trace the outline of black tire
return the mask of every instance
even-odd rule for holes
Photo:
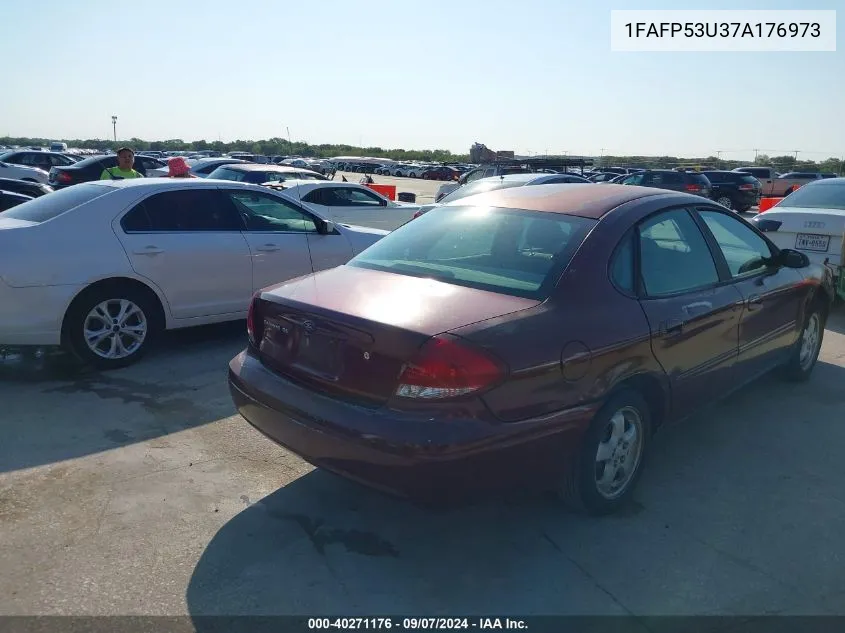
[[[648,404],[639,392],[625,388],[613,394],[595,416],[583,439],[576,462],[572,466],[561,490],[564,502],[572,509],[594,515],[604,515],[613,513],[630,503],[645,462],[651,437],[651,414]],[[624,411],[636,412],[639,419],[639,455],[631,475],[615,497],[610,498],[601,492],[597,480],[598,472],[597,461],[599,446],[607,441],[612,418],[618,413]]]
[[[164,325],[158,300],[152,293],[127,284],[116,283],[96,286],[84,291],[72,302],[65,317],[63,325],[63,345],[83,363],[100,370],[112,370],[128,366],[140,360],[154,342]],[[88,344],[84,333],[87,320],[90,324],[101,322],[104,327],[106,322],[93,316],[89,322],[89,315],[101,304],[108,304],[104,307],[112,317],[118,316],[124,301],[135,307],[124,324],[125,330],[117,336],[107,335],[99,347],[102,351],[114,339],[118,339],[128,353],[119,357],[109,358],[96,354]],[[141,341],[125,332],[131,331],[138,333],[143,323],[145,328]]]
[[[794,382],[803,382],[809,379],[817,362],[823,342],[827,312],[827,308],[822,301],[816,300],[809,306],[799,337],[789,358],[782,368],[781,374],[784,379]],[[817,337],[813,344],[813,348],[808,351],[806,357],[804,351],[804,341],[813,320],[817,318]]]

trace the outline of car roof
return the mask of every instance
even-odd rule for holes
[[[818,179],[804,185],[802,187],[813,186],[822,186],[837,185],[841,185],[845,184],[845,177],[837,177],[835,178],[830,178]]]
[[[225,167],[235,170],[242,171],[276,171],[281,173],[302,171],[303,168],[283,165],[247,163],[234,163],[229,165],[225,165]]]
[[[455,201],[444,206],[486,206],[565,214],[598,219],[613,209],[629,201],[652,196],[666,195],[667,191],[655,188],[612,184],[598,185],[591,183],[574,183],[570,184],[553,184],[506,188],[478,194]],[[697,200],[699,197],[688,194],[676,194]]]
[[[91,181],[83,184],[121,189],[126,188],[154,188],[162,190],[190,187],[205,188],[216,188],[222,185],[227,187],[251,189],[266,192],[268,188],[258,185],[228,180],[203,178],[181,178],[159,177],[150,177],[148,178],[133,178],[118,180],[101,180]]]

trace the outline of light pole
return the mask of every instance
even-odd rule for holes
[[[117,142],[116,129],[117,118],[119,118],[115,115],[111,116],[113,127],[114,141]]]
[[[289,151],[292,156],[293,154],[293,150],[291,138],[289,128],[290,127],[286,126],[286,130],[289,143]]]

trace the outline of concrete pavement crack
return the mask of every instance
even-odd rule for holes
[[[597,588],[605,594],[615,603],[624,610],[627,615],[636,618],[637,616],[624,605],[610,590],[605,587],[585,568],[568,554],[547,534],[545,530],[541,530],[541,535],[555,550],[572,564],[594,584]],[[646,632],[648,629],[638,622],[643,627]]]
[[[122,479],[114,480],[114,483],[123,483],[163,473],[170,472],[195,466],[225,459],[222,457],[216,457],[198,461],[193,461],[189,463],[167,468],[159,469],[149,472],[130,476]]]

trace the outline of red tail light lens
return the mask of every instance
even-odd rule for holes
[[[702,186],[697,184],[686,184],[685,187],[686,191],[696,193],[701,191],[702,190]]]
[[[412,219],[415,219],[421,216],[422,214],[422,212],[421,211],[417,211],[413,216]]]
[[[753,184],[740,184],[738,187],[739,190],[746,191],[750,191],[754,189],[755,188]]]
[[[72,178],[70,174],[66,172],[58,172],[57,177],[57,181],[62,184],[69,184],[72,182]]]
[[[404,367],[399,379],[396,395],[400,397],[417,399],[438,400],[459,397],[474,393],[489,387],[503,379],[506,374],[504,367],[485,353],[448,336],[436,336],[425,343],[418,353],[415,359]]]

